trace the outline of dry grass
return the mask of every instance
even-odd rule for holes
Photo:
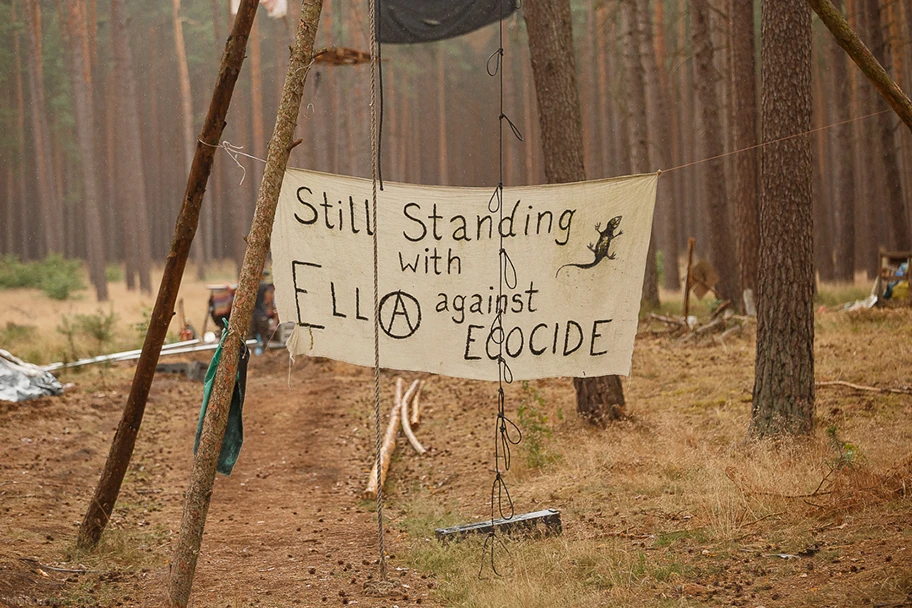
[[[78,315],[117,314],[115,337],[110,346],[110,350],[132,349],[141,345],[142,335],[135,325],[142,322],[152,309],[163,268],[155,268],[152,274],[153,294],[145,294],[127,289],[124,280],[109,283],[109,302],[97,303],[91,289],[82,290],[66,301],[53,300],[37,289],[22,289],[0,290],[0,347],[9,350],[21,358],[39,364],[64,359],[68,349],[67,340],[58,330],[64,318]],[[186,278],[195,276],[195,268],[188,266],[178,297],[183,299],[187,318],[199,330],[203,327],[209,293],[205,284],[234,281],[232,263],[224,262],[211,267],[207,282]],[[91,344],[85,344],[79,355],[98,354]],[[176,335],[179,329],[176,315],[169,330]],[[83,279],[84,285],[89,285],[87,274]]]
[[[409,558],[416,567],[438,575],[442,603],[456,606],[684,606],[711,603],[752,606],[840,606],[903,601],[912,590],[912,526],[912,449],[912,397],[827,388],[818,395],[816,432],[798,441],[756,442],[747,438],[755,345],[752,336],[727,339],[724,344],[683,345],[661,338],[641,338],[637,344],[632,375],[625,385],[632,417],[601,432],[584,427],[573,414],[572,394],[563,380],[533,383],[552,431],[543,448],[557,455],[554,464],[531,468],[520,452],[507,480],[520,512],[555,506],[563,511],[564,533],[560,538],[508,542],[509,553],[498,551],[498,563],[512,574],[496,578],[487,567],[480,579],[481,545],[476,542],[446,546],[429,541],[433,527],[472,520],[483,512],[488,490],[414,494],[401,506],[412,546]],[[897,386],[908,385],[909,344],[902,336],[912,335],[912,310],[896,309],[856,313],[826,312],[817,314],[817,376],[819,380],[841,379],[866,385]],[[519,403],[524,394],[513,386],[507,403]],[[782,559],[778,553],[807,557]]]
[[[388,512],[398,564],[405,563],[432,578],[438,605],[475,607],[670,606],[899,606],[912,592],[912,449],[912,395],[859,393],[839,386],[818,390],[816,429],[812,436],[795,441],[755,442],[747,437],[753,375],[754,341],[748,330],[721,343],[681,344],[671,339],[642,335],[636,345],[632,376],[624,382],[631,417],[598,431],[577,420],[570,381],[559,379],[509,387],[507,404],[512,413],[522,401],[532,408],[521,423],[530,441],[516,449],[507,481],[520,513],[553,506],[562,510],[564,534],[555,538],[511,541],[495,554],[502,577],[484,569],[479,577],[483,549],[479,540],[442,546],[433,540],[433,528],[483,518],[488,510],[491,423],[494,399],[491,384],[435,378],[426,387],[427,414],[419,433],[437,449],[431,458],[418,459],[399,451],[393,463]],[[817,380],[841,380],[869,386],[907,386],[912,352],[912,311],[905,308],[848,313],[828,311],[817,314]],[[30,347],[47,360],[59,347],[56,327],[62,314],[93,314],[98,308],[87,291],[81,300],[57,303],[35,292],[0,292],[0,330],[9,322],[36,327],[33,336],[13,351],[27,358]],[[141,512],[161,527],[115,530],[95,557],[65,554],[65,559],[163,575],[168,529],[179,515],[179,502],[166,504],[169,519]],[[122,327],[137,322],[153,300],[126,291],[122,285],[112,285],[113,306]],[[182,292],[192,322],[200,328],[207,295],[204,282],[188,281]],[[338,403],[347,427],[365,427],[348,409],[367,412],[367,389]],[[822,289],[821,305],[864,296],[864,288]],[[38,547],[44,534],[11,527],[0,532],[8,540],[23,534],[22,546]],[[91,589],[70,586],[71,601],[92,604]],[[339,388],[327,382],[318,398],[335,402]],[[219,605],[231,604],[242,585],[228,585]],[[34,412],[36,426],[55,420],[57,414]],[[360,454],[349,449],[355,438],[338,453],[367,458],[369,440]],[[117,512],[132,521],[141,517],[123,502]],[[681,303],[665,297],[664,311],[679,312]],[[252,568],[244,559],[229,564],[232,572]],[[287,591],[287,579],[269,588],[277,593]],[[113,584],[101,582],[99,589],[113,595]],[[694,307],[698,315],[707,315],[706,302]],[[117,406],[96,415],[116,417]],[[223,541],[232,546],[241,538],[228,535]],[[176,392],[160,396],[170,406]],[[86,388],[85,400],[101,402]],[[82,481],[94,483],[94,468]],[[359,387],[367,376],[352,375]],[[96,449],[102,456],[107,445],[103,440]],[[163,463],[175,445],[167,443]],[[177,487],[170,477],[165,491]]]

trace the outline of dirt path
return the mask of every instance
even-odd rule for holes
[[[252,361],[244,410],[245,444],[234,475],[217,479],[194,589],[194,606],[386,605],[430,605],[427,580],[396,564],[397,533],[390,527],[387,542],[392,577],[408,586],[392,597],[380,599],[365,595],[364,583],[377,576],[377,528],[373,504],[360,500],[373,430],[366,423],[373,372],[328,361],[300,361],[289,377],[285,353],[273,352]],[[76,387],[63,398],[0,407],[0,530],[9,541],[0,548],[0,604],[33,605],[38,601],[61,605],[152,605],[163,602],[172,540],[180,521],[181,493],[189,476],[190,452],[198,412],[200,387],[186,379],[162,377],[154,385],[146,419],[105,546],[98,556],[76,555],[71,551],[77,525],[101,467],[128,386],[129,369],[113,371],[107,391]],[[82,574],[42,569],[41,564],[74,569],[104,570]],[[76,377],[81,386],[92,382]]]

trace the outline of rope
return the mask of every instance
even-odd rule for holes
[[[380,357],[379,352],[380,311],[379,298],[378,208],[377,195],[380,162],[379,155],[379,129],[377,95],[379,47],[377,32],[377,0],[369,0],[370,58],[370,110],[372,196],[372,216],[374,231],[372,239],[373,251],[374,357],[374,407],[375,429],[375,462],[378,479],[377,507],[380,575],[381,582],[387,580],[384,540],[383,511],[383,482],[381,475]],[[382,88],[379,94],[382,100]]]
[[[482,560],[479,570],[480,576],[488,559],[494,574],[499,575],[495,559],[495,549],[498,545],[509,553],[503,541],[497,535],[494,523],[498,513],[502,519],[511,519],[515,513],[514,504],[502,475],[510,470],[511,462],[511,446],[519,443],[523,437],[521,431],[505,414],[505,385],[513,382],[513,374],[504,357],[505,333],[503,327],[503,316],[506,311],[499,308],[504,296],[504,286],[513,289],[517,283],[516,268],[504,246],[504,236],[499,232],[498,267],[498,305],[490,331],[491,338],[498,346],[498,355],[496,359],[498,370],[497,410],[494,435],[495,475],[490,494],[491,530],[485,540],[482,550]],[[488,203],[489,212],[498,212],[499,222],[503,221],[504,154],[504,130],[507,125],[519,141],[524,141],[520,131],[504,112],[504,85],[503,68],[504,46],[504,26],[502,18],[499,22],[499,48],[487,59],[486,70],[491,77],[499,77],[499,136],[498,140],[499,166],[499,183]]]
[[[658,173],[665,173],[694,166],[733,155],[742,153],[811,134],[891,112],[891,108],[881,111],[855,117],[839,122],[819,127],[806,131],[732,151],[666,169],[659,169]],[[198,140],[201,144],[215,148],[224,148],[226,152],[246,174],[246,169],[238,160],[237,156],[243,156],[265,164],[266,160],[246,153],[242,152],[243,146],[237,146],[226,140],[217,145]],[[500,67],[499,49],[488,58],[488,73],[492,76],[496,76]],[[524,141],[522,134],[513,122],[501,112],[500,121],[506,120],[513,133],[519,141]],[[501,187],[497,187],[489,202],[489,209],[492,213],[497,211],[496,207],[499,203],[499,193]],[[494,69],[490,68],[491,59],[497,57]],[[503,173],[501,166],[501,182]],[[381,96],[381,110],[382,108],[382,94]],[[501,142],[501,156],[502,154],[502,140]],[[240,183],[244,181],[243,176]]]
[[[665,173],[715,160],[748,151],[760,148],[777,143],[804,136],[820,131],[876,116],[893,111],[890,109],[889,109],[853,118],[836,123],[815,128],[804,132],[783,137],[744,148],[711,157],[688,163],[660,171]]]

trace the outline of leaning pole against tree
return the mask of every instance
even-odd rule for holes
[[[323,0],[303,0],[300,21],[298,25],[273,134],[268,147],[265,171],[259,188],[251,231],[246,240],[247,245],[242,265],[232,313],[223,346],[223,355],[219,362],[188,487],[186,491],[179,537],[171,563],[169,597],[171,607],[187,607],[215,478],[217,461],[226,427],[230,402],[234,388],[240,350],[250,322],[262,271],[269,248],[278,199],[291,148],[307,74],[313,59],[313,47]]]
[[[130,392],[103,471],[78,533],[77,546],[82,549],[90,549],[96,546],[105,528],[115,505],[123,479],[131,458],[158,360],[174,310],[175,303],[193,239],[197,229],[202,201],[211,170],[215,151],[226,123],[225,119],[245,54],[248,36],[259,4],[258,0],[242,0],[223,57],[204,126],[198,140],[172,242],[140,357],[137,363]]]
[[[808,4],[817,14],[823,23],[830,31],[838,43],[848,54],[908,128],[912,131],[912,101],[901,89],[851,27],[838,8],[829,0],[808,0]]]

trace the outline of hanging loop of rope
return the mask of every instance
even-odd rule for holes
[[[504,316],[507,311],[505,289],[514,289],[518,283],[517,270],[505,247],[503,233],[498,229],[498,284],[497,303],[488,338],[498,346],[498,353],[495,358],[498,370],[497,410],[494,433],[494,461],[495,476],[491,488],[490,502],[491,516],[491,529],[483,546],[479,578],[488,562],[495,575],[500,575],[495,559],[495,548],[499,545],[509,556],[509,552],[497,533],[495,523],[497,515],[506,520],[513,518],[515,514],[515,507],[503,476],[511,467],[511,446],[518,444],[522,438],[521,429],[505,415],[505,385],[513,382],[513,373],[504,355],[508,336],[504,329]],[[504,23],[502,18],[499,23],[499,47],[486,61],[486,71],[491,77],[499,76],[498,149],[499,182],[487,204],[490,214],[497,214],[501,226],[504,218],[504,135],[505,123],[519,141],[523,141],[522,133],[504,112]],[[510,0],[501,0],[501,9],[505,2]]]

